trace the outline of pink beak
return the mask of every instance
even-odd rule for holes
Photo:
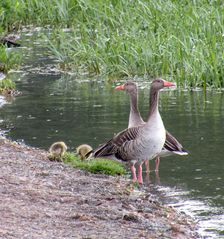
[[[115,89],[118,90],[124,90],[124,88],[125,90],[124,85],[118,85],[120,86],[116,86]]]
[[[164,79],[164,87],[169,87],[176,86],[176,84],[172,82],[166,81]]]

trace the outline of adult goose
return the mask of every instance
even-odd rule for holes
[[[162,119],[158,110],[158,98],[159,92],[162,88],[167,87],[174,86],[174,83],[166,81],[162,79],[155,79],[152,83],[150,88],[150,92],[149,105],[150,106],[148,119],[145,124],[141,124],[137,126],[126,129],[116,135],[111,139],[91,152],[91,157],[104,157],[115,158],[124,161],[132,163],[131,169],[133,178],[133,181],[137,181],[142,184],[143,183],[142,176],[142,163],[147,160],[150,160],[154,158],[160,153],[165,142],[165,130]],[[138,161],[138,175],[136,175],[135,163]]]
[[[129,81],[124,84],[118,86],[114,89],[119,90],[124,90],[129,94],[130,98],[130,110],[128,128],[140,125],[145,123],[142,118],[138,109],[138,90],[137,86],[134,82],[130,81]],[[188,153],[172,134],[170,134],[167,130],[166,133],[166,138],[165,143],[162,149],[162,150],[156,158],[156,163],[155,170],[158,171],[160,162],[160,157],[163,157],[175,154],[182,155],[187,155]],[[147,169],[148,171],[148,160],[146,164]]]

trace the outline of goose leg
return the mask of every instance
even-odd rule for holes
[[[155,171],[159,171],[160,157],[158,155],[156,158],[156,162]]]
[[[142,173],[142,166],[140,163],[138,166],[138,182],[141,184],[143,184]]]
[[[155,171],[156,180],[156,184],[161,185],[159,173],[159,171]]]
[[[136,182],[137,180],[136,173],[136,169],[134,165],[134,163],[131,167],[132,174],[133,180],[133,182]]]
[[[148,173],[150,170],[149,164],[149,160],[146,160],[145,163],[146,172]]]

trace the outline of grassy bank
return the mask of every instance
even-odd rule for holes
[[[137,75],[141,76],[148,75],[152,77],[161,76],[175,80],[178,85],[189,87],[204,86],[222,87],[224,83],[223,75],[224,39],[224,6],[222,1],[172,1],[152,0],[132,1],[126,0],[122,1],[114,0],[96,1],[90,0],[62,1],[58,0],[48,1],[39,0],[27,1],[8,0],[0,4],[2,9],[4,4],[9,11],[1,16],[2,26],[9,26],[32,23],[42,25],[50,24],[55,30],[48,38],[48,43],[53,53],[58,59],[62,68],[88,74],[106,76],[111,79]],[[72,31],[68,34],[61,29],[68,26]]]
[[[95,159],[87,161],[85,160],[81,160],[76,156],[72,153],[65,153],[65,155],[63,157],[63,162],[64,162],[71,165],[76,168],[80,168],[80,169],[94,173],[98,173],[112,175],[120,175],[125,174],[125,170],[124,166],[120,163],[112,160],[106,159]]]

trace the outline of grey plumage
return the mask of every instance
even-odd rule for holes
[[[136,180],[135,169],[134,165],[137,161],[140,165],[139,172],[140,176],[138,177],[138,181],[142,184],[142,175],[141,166],[142,162],[153,158],[159,154],[165,142],[165,129],[160,115],[158,109],[158,91],[164,87],[173,86],[174,84],[170,82],[165,81],[161,79],[157,79],[153,81],[150,90],[150,108],[148,120],[145,124],[134,127],[129,128],[124,130],[116,135],[110,140],[96,149],[92,151],[92,157],[108,157],[120,159],[124,161],[128,161],[132,162],[132,173],[134,174],[133,178],[134,182]]]
[[[137,126],[145,123],[142,118],[140,113],[138,109],[138,89],[137,84],[131,81],[129,81],[124,84],[116,87],[117,90],[126,90],[130,97],[130,110],[128,127],[135,126]],[[167,131],[166,132],[166,138],[165,143],[161,151],[158,156],[165,157],[174,154],[185,155],[189,154],[187,152],[174,136]],[[157,171],[158,169],[158,165],[157,165]]]

